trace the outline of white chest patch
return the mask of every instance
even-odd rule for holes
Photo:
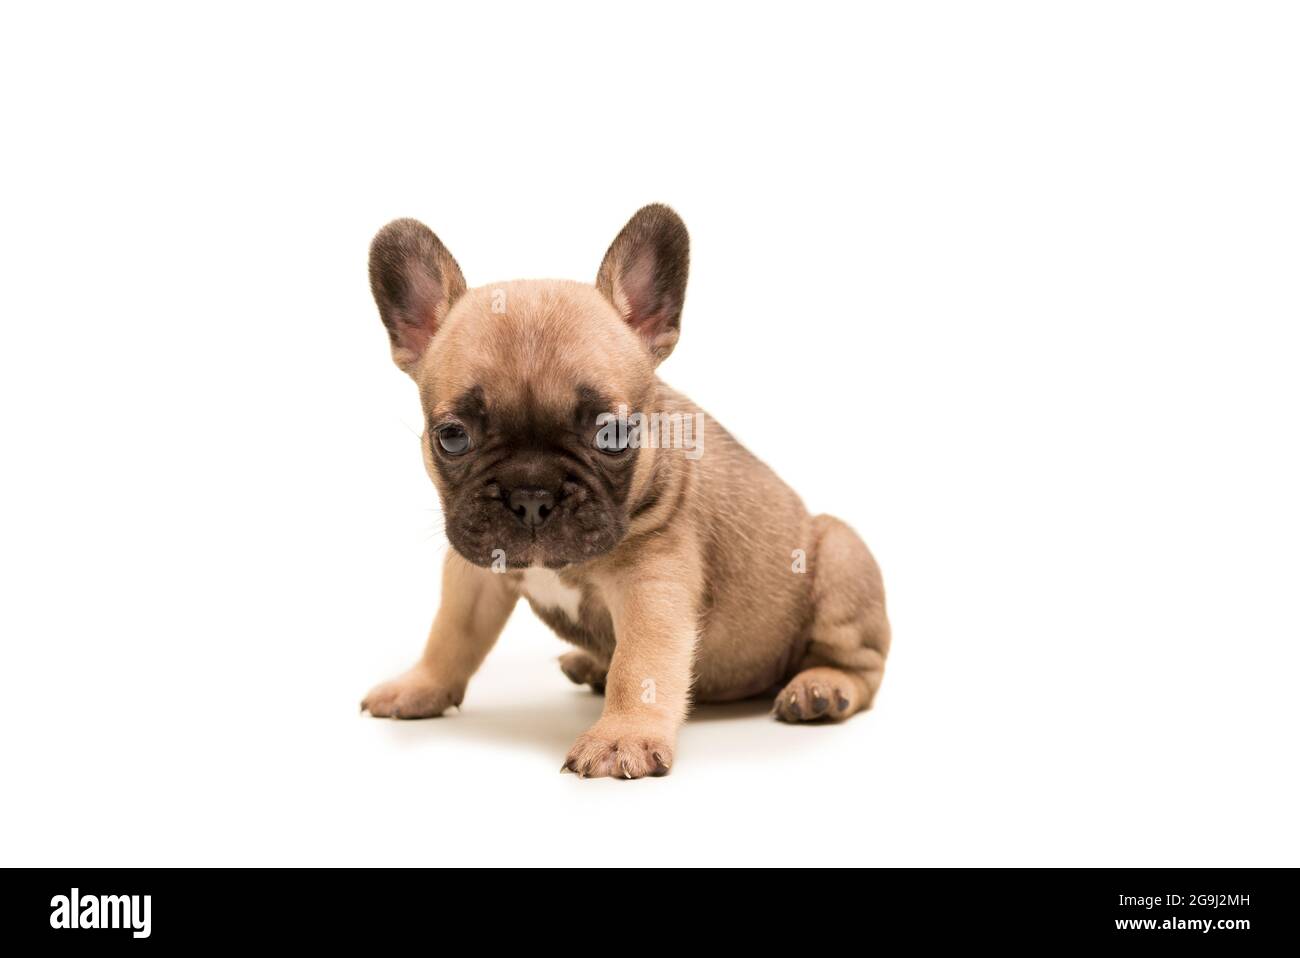
[[[558,610],[575,623],[579,621],[579,610],[582,596],[580,590],[561,581],[557,573],[549,568],[531,567],[523,571],[520,591],[539,606]]]

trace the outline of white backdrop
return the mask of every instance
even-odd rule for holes
[[[1297,865],[1297,485],[1298,26],[1286,4],[920,4],[864,6],[520,5],[471,12],[470,5],[214,5],[201,13],[165,4],[10,10],[0,31],[3,470],[0,627],[0,861],[4,864],[826,864]],[[375,229],[399,214],[425,219],[455,253],[472,285],[525,275],[592,279],[606,246],[634,209],[651,200],[673,204],[692,231],[693,260],[680,348],[661,370],[778,470],[811,507],[845,517],[869,541],[884,568],[896,641],[876,710],[837,728],[781,727],[752,706],[704,710],[684,731],[670,778],[631,783],[559,775],[566,748],[600,711],[553,664],[564,647],[521,606],[457,716],[403,725],[357,715],[361,694],[417,656],[436,602],[442,521],[419,459],[416,390],[392,365],[365,278],[366,247]]]

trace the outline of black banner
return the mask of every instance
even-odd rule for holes
[[[691,875],[666,871],[649,874],[629,870],[597,876],[573,874],[562,880],[468,870],[309,870],[243,869],[8,870],[2,924],[10,939],[37,944],[136,949],[172,945],[313,944],[366,946],[413,937],[436,952],[459,933],[483,929],[584,940],[602,938],[601,948],[625,939],[637,926],[661,939],[677,921],[687,929],[712,928],[733,943],[770,944],[773,936],[808,930],[808,948],[872,950],[872,936],[916,944],[938,943],[1196,947],[1237,952],[1295,941],[1297,918],[1294,870],[999,869],[859,870]]]

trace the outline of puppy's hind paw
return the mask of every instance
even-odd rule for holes
[[[790,723],[810,722],[822,720],[838,721],[847,718],[860,708],[861,694],[857,685],[848,674],[838,669],[822,667],[805,670],[794,677],[775,698],[773,712],[775,719]]]
[[[576,685],[588,685],[597,693],[604,693],[608,667],[583,650],[575,650],[560,656],[559,662],[562,672]]]

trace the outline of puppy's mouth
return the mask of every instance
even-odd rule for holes
[[[555,570],[585,562],[610,552],[626,533],[626,521],[615,504],[585,486],[570,480],[554,491],[526,486],[509,489],[496,482],[489,482],[475,495],[451,496],[446,504],[446,527],[449,542],[464,558],[474,564],[499,571],[540,566]]]

